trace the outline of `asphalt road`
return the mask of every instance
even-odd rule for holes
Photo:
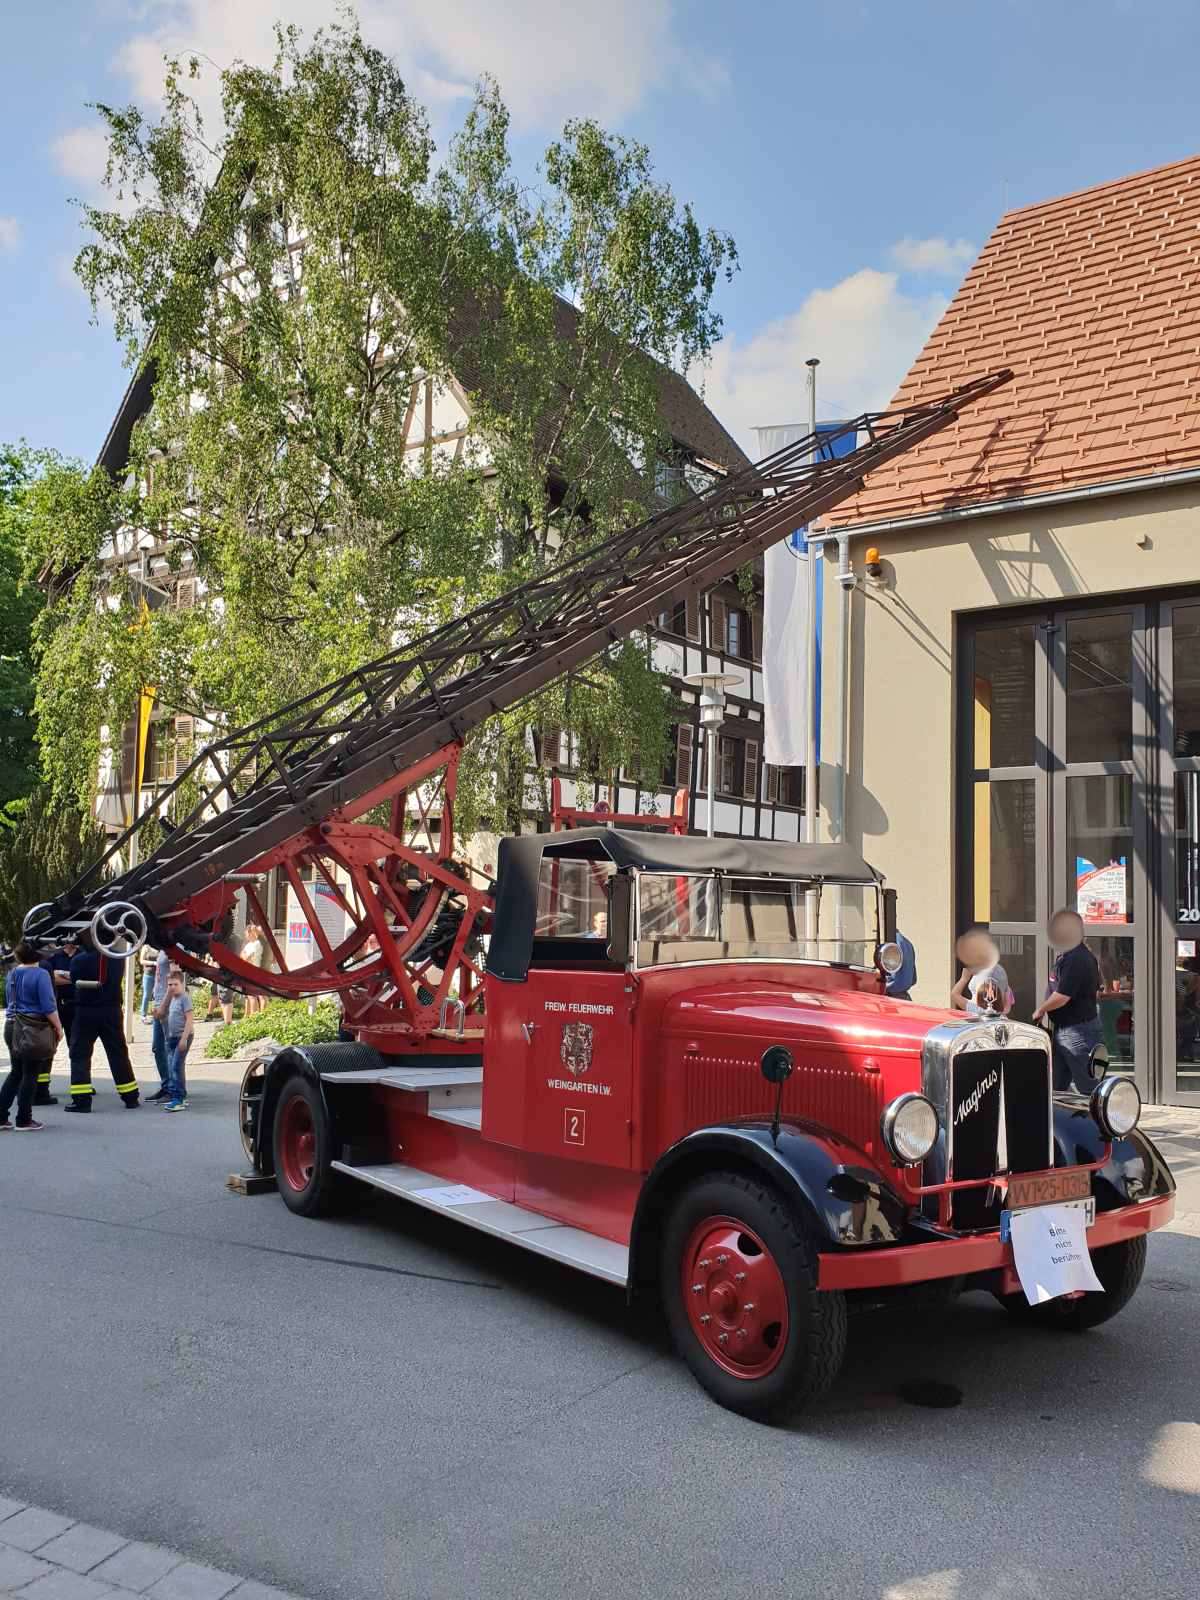
[[[193,1083],[187,1113],[125,1112],[98,1070],[102,1096],[89,1119],[46,1112],[46,1131],[0,1142],[0,1323],[6,1378],[0,1425],[0,1492],[319,1600],[472,1600],[476,1597],[807,1596],[855,1600],[1066,1600],[1134,1593],[1193,1600],[1200,1562],[1200,1235],[1152,1237],[1146,1284],[1129,1309],[1105,1328],[1074,1338],[1025,1329],[983,1295],[941,1309],[856,1319],[842,1377],[817,1414],[783,1432],[724,1413],[692,1382],[655,1318],[630,1318],[617,1291],[380,1196],[341,1221],[294,1219],[276,1196],[238,1198],[224,1185],[242,1162],[231,1083]],[[965,1398],[952,1410],[912,1406],[898,1392],[917,1378],[958,1385]]]

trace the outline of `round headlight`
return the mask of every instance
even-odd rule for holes
[[[1136,1127],[1140,1118],[1141,1104],[1139,1091],[1131,1078],[1123,1076],[1107,1077],[1094,1091],[1090,1103],[1091,1115],[1106,1136],[1111,1139],[1121,1139]]]
[[[904,959],[903,952],[900,946],[892,941],[881,945],[878,952],[879,964],[889,976],[899,971]]]
[[[896,1164],[903,1167],[919,1165],[934,1147],[938,1136],[938,1120],[935,1107],[926,1097],[918,1093],[912,1092],[899,1096],[886,1107],[881,1118],[881,1135],[884,1143]]]

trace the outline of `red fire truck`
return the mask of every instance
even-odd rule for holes
[[[774,1421],[815,1400],[841,1361],[848,1307],[920,1292],[990,1288],[1012,1312],[1071,1329],[1114,1315],[1138,1286],[1148,1231],[1171,1218],[1175,1184],[1138,1122],[1140,1103],[1131,1079],[1097,1075],[1091,1100],[1053,1096],[1047,1035],[999,1017],[963,1017],[885,997],[885,974],[895,966],[894,895],[850,846],[701,838],[610,818],[610,825],[503,839],[494,883],[480,884],[455,850],[454,795],[459,756],[471,731],[705,589],[854,491],[864,475],[935,433],[1011,376],[1000,372],[913,411],[865,416],[806,439],[631,528],[247,728],[218,732],[77,886],[26,916],[25,933],[48,948],[67,937],[111,956],[150,939],[203,979],[291,998],[335,991],[342,1001],[342,1041],[282,1050],[250,1066],[241,1094],[241,1128],[249,1156],[294,1211],[315,1216],[364,1183],[626,1288],[632,1301],[660,1299],[683,1357],[715,1399],[750,1416]],[[1083,1208],[1091,1259],[1104,1289],[1027,1306],[1005,1235],[1012,1214],[1048,1202]],[[299,967],[278,948],[259,897],[270,872],[288,883],[316,947]],[[240,909],[265,931],[274,966],[248,966],[230,935]],[[153,816],[162,842],[132,866],[115,858]],[[339,911],[323,921],[313,899]]]
[[[242,1090],[242,1135],[257,1170],[274,1173],[285,1204],[305,1216],[327,1212],[356,1184],[369,1184],[533,1252],[626,1287],[631,1301],[660,1300],[681,1355],[715,1399],[749,1416],[774,1421],[813,1401],[838,1372],[850,1307],[925,1288],[992,1290],[1011,1311],[1064,1329],[1092,1326],[1115,1314],[1138,1287],[1147,1233],[1174,1215],[1174,1181],[1138,1122],[1138,1093],[1127,1077],[1101,1077],[1090,1102],[1051,1095],[1049,1036],[1035,1027],[935,1010],[884,996],[884,971],[900,954],[888,937],[892,900],[870,867],[848,847],[665,836],[600,827],[502,840],[480,1029],[454,1024],[404,1057],[358,1043],[287,1049],[251,1065]],[[1105,1291],[1028,1306],[1000,1229],[1015,1208],[1070,1200],[1087,1208],[1090,1254]]]

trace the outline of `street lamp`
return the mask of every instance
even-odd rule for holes
[[[716,734],[723,724],[726,704],[725,690],[727,686],[740,684],[745,680],[739,675],[716,673],[697,673],[682,678],[685,684],[700,690],[700,726],[708,734],[707,775],[707,837],[714,838],[714,809]]]

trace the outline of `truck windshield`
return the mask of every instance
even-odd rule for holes
[[[876,937],[876,892],[870,886],[727,876],[643,873],[638,876],[636,945],[638,966],[725,960],[809,960],[863,967],[873,966]]]

